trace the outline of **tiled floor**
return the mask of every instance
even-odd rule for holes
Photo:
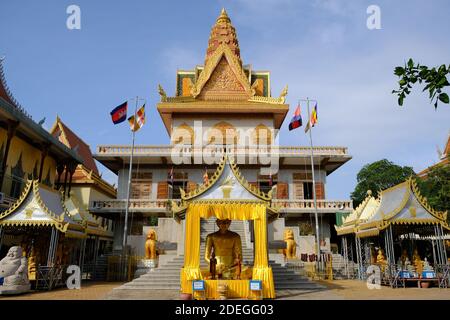
[[[357,280],[337,280],[320,282],[328,288],[322,290],[304,291],[297,291],[285,290],[277,292],[277,299],[310,300],[321,300],[326,299],[337,300],[352,299],[373,300],[420,299],[427,300],[429,299],[450,300],[450,289],[428,288],[429,289],[409,288],[392,289],[387,287],[381,287],[381,289],[368,289],[365,283]],[[146,290],[112,290],[123,283],[102,282],[104,283],[98,283],[84,284],[80,290],[59,289],[48,292],[36,292],[18,296],[4,297],[0,297],[0,300],[14,299],[25,300],[97,300],[123,299],[126,300],[132,299],[141,300],[166,300],[181,299],[178,290],[160,290],[156,291]]]

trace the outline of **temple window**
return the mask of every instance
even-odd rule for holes
[[[297,200],[309,200],[313,199],[313,189],[312,176],[310,172],[303,172],[299,173],[294,173],[293,175],[294,199]]]
[[[256,145],[271,145],[272,143],[272,135],[271,131],[267,126],[263,124],[259,124],[259,125],[255,127],[254,131],[252,133],[252,143]]]
[[[228,144],[238,144],[238,134],[236,128],[230,124],[226,122],[222,121],[213,126],[210,130],[208,134],[208,143],[211,144],[221,145]]]
[[[168,177],[169,190],[169,198],[174,199],[181,199],[181,195],[180,188],[187,192],[188,182],[188,174],[184,172],[174,172],[173,183],[173,185],[170,179],[170,177]]]
[[[130,197],[133,199],[150,199],[151,195],[152,187],[152,173],[150,172],[133,172],[132,175],[131,188],[131,192]]]
[[[177,127],[172,135],[172,140],[173,144],[189,144],[193,145],[195,136],[194,135],[194,130],[190,126],[185,123],[183,123],[183,124]]]
[[[258,188],[262,191],[266,193],[268,193],[277,182],[278,181],[278,177],[277,175],[273,175],[272,178],[272,184],[270,181],[270,176],[268,175],[259,175],[258,178]]]

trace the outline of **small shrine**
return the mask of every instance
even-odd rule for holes
[[[59,269],[72,264],[78,265],[82,270],[85,261],[90,255],[97,256],[96,248],[90,248],[95,241],[103,237],[112,237],[111,233],[104,227],[100,226],[94,217],[81,207],[74,196],[68,198],[61,192],[55,190],[35,180],[29,180],[26,185],[19,199],[7,210],[0,214],[0,232],[1,236],[0,251],[4,257],[7,249],[20,248],[20,253],[27,261],[28,278],[32,283],[40,278],[39,271],[41,267]],[[92,237],[94,241],[88,242]]]
[[[364,280],[367,276],[365,273],[369,265],[378,265],[381,270],[385,283],[392,286],[405,285],[407,281],[416,281],[420,283],[426,281],[436,281],[440,287],[448,287],[449,264],[444,242],[445,236],[450,230],[447,221],[447,212],[439,212],[430,207],[426,198],[421,195],[414,179],[410,178],[404,182],[385,190],[380,193],[379,199],[376,199],[370,194],[354,212],[346,218],[341,227],[336,227],[337,233],[347,241],[353,234],[356,248],[359,277]]]
[[[203,280],[205,284],[205,299],[216,299],[223,295],[229,298],[253,298],[254,294],[250,289],[250,280],[259,280],[262,285],[262,297],[267,298],[275,298],[275,293],[272,270],[268,263],[267,230],[267,223],[278,217],[277,209],[271,206],[272,191],[265,193],[247,182],[230,156],[225,156],[210,179],[193,191],[186,193],[182,192],[182,202],[178,206],[174,201],[172,205],[173,214],[176,219],[185,219],[185,255],[184,266],[181,270],[181,290],[183,294],[193,294],[192,282],[196,280]],[[254,232],[254,264],[250,266],[242,264],[241,241],[238,234],[228,230],[231,220],[253,220]],[[207,236],[205,257],[200,257],[200,219],[207,219],[215,216],[220,230]],[[209,267],[205,269],[201,269],[199,260],[203,258],[208,261]]]

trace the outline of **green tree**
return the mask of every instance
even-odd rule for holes
[[[440,211],[448,211],[450,215],[450,165],[443,165],[441,166],[437,166],[432,168],[424,179],[417,179],[417,183],[420,190],[421,194],[427,198],[428,202],[433,209]]]
[[[368,190],[371,190],[375,196],[378,191],[384,190],[400,183],[404,181],[411,176],[416,176],[412,168],[407,166],[402,167],[395,164],[390,161],[385,159],[369,164],[365,165],[359,172],[357,175],[357,184],[354,191],[350,195],[353,202],[354,209],[366,198]]]
[[[158,226],[158,217],[156,216],[150,216],[149,219],[149,226]]]
[[[393,90],[392,93],[398,95],[398,103],[401,107],[406,96],[410,94],[413,85],[419,81],[420,85],[423,81],[426,84],[423,90],[424,91],[428,90],[430,102],[433,103],[436,109],[439,101],[449,105],[449,97],[447,93],[443,92],[443,88],[450,86],[447,76],[450,72],[450,64],[448,67],[444,64],[438,67],[430,68],[419,63],[415,64],[413,60],[410,58],[404,67],[399,66],[394,69],[394,74],[401,78],[399,82],[400,87],[399,90]]]

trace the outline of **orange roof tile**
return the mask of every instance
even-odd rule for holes
[[[68,127],[63,123],[59,117],[57,117],[56,121],[52,128],[50,132],[53,136],[57,138],[68,147],[74,150],[82,157],[84,166],[99,175],[98,169],[95,162],[91,151],[89,146]]]

